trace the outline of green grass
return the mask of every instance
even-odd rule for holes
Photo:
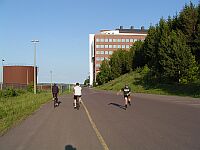
[[[195,83],[187,85],[173,84],[153,84],[150,82],[144,82],[141,74],[135,71],[124,75],[103,85],[96,87],[97,89],[108,90],[118,91],[126,84],[128,84],[133,92],[134,93],[147,93],[151,94],[170,95],[187,96],[191,97],[200,98],[200,83]]]
[[[0,98],[0,134],[2,134],[6,132],[9,128],[15,125],[40,108],[41,105],[51,100],[51,93],[47,92],[42,92],[36,95],[32,93],[26,93],[19,96],[14,97]]]

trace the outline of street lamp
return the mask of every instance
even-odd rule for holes
[[[2,59],[2,80],[1,87],[1,91],[3,88],[3,65],[4,67],[3,62],[6,60]]]
[[[36,94],[36,83],[37,85],[36,80],[36,43],[40,42],[38,41],[40,40],[33,40],[31,41],[34,45],[34,94]]]

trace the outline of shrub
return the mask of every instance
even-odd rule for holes
[[[1,97],[13,97],[18,95],[18,93],[16,92],[17,91],[11,88],[7,88],[6,90],[1,91]]]

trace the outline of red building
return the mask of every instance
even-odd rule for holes
[[[34,66],[3,66],[3,84],[7,86],[8,85],[14,85],[12,86],[17,85],[15,86],[23,85],[27,85],[34,82]],[[36,80],[37,78],[37,71],[36,72]],[[35,69],[37,70],[37,68]],[[37,80],[36,81],[37,83]]]

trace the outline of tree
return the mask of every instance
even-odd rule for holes
[[[200,65],[200,2],[198,6],[198,12],[197,10],[198,14],[198,17],[196,27],[196,31],[194,35],[194,39],[193,44],[194,44],[193,49],[193,51],[192,49],[194,56],[195,54],[195,58],[198,64]]]
[[[130,55],[130,52],[122,49],[118,49],[120,50],[115,51],[111,57],[110,60],[109,65],[110,63],[111,71],[111,75],[112,79],[116,78],[123,74],[130,72],[132,69],[132,61],[133,55]]]
[[[161,72],[163,79],[167,79],[169,81],[179,82],[180,81],[186,83],[193,81],[196,79],[197,72],[198,68],[195,60],[194,57],[191,52],[190,47],[186,44],[186,40],[182,32],[180,31],[172,31],[169,36],[168,41],[168,45],[166,45],[165,52],[163,52],[162,57],[162,58],[160,61],[160,63],[162,67],[163,72]]]
[[[160,81],[175,82],[179,82],[180,79],[184,79],[184,82],[189,82],[195,80],[196,76],[196,73],[195,73],[198,69],[196,62],[193,55],[192,55],[190,47],[187,44],[187,39],[185,35],[179,30],[175,30],[171,29],[172,25],[168,22],[163,19],[161,19],[159,23],[156,27],[156,28],[151,27],[149,31],[149,34],[145,40],[144,46],[144,53],[146,60],[147,63],[152,72],[156,77]]]
[[[148,31],[148,34],[144,42],[143,48],[144,54],[144,60],[147,64],[149,66],[154,66],[154,65],[156,58],[156,52],[157,46],[156,35],[157,37],[156,28],[152,26],[151,26]]]
[[[194,4],[191,1],[189,5],[185,5],[185,6],[181,12],[180,12],[177,25],[179,30],[181,30],[184,34],[189,42],[192,40],[192,36],[195,34],[196,30],[196,26],[198,18],[198,11]]]
[[[129,51],[131,58],[132,56],[132,68],[133,70],[137,68],[138,67],[143,67],[147,62],[145,60],[143,45],[144,42],[140,41],[136,41],[138,42],[135,42],[133,46],[130,48],[130,53]]]
[[[199,10],[199,5],[197,8],[191,1],[190,4],[185,6],[183,9],[180,13],[179,18],[177,20],[177,28],[183,32],[186,37],[187,41],[187,43],[191,49],[192,53],[195,57],[197,62],[199,63],[200,62],[199,45],[199,15],[200,11]]]
[[[89,77],[84,81],[84,85],[89,85],[89,79],[90,81]]]
[[[101,65],[100,67],[100,71],[97,75],[96,80],[98,84],[98,85],[102,85],[102,84],[106,83],[111,80],[111,71],[110,67],[109,62],[108,60],[104,60]]]

